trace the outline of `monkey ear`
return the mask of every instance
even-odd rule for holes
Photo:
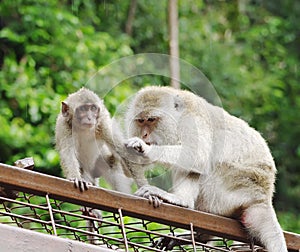
[[[62,106],[61,110],[62,114],[64,117],[68,117],[69,115],[69,106],[66,102],[62,102]]]
[[[174,98],[174,107],[177,111],[181,111],[182,110],[184,106],[184,102],[183,101],[179,95],[176,95]]]

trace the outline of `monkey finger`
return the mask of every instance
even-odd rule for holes
[[[154,208],[157,208],[161,206],[159,205],[161,205],[163,201],[156,196],[151,196],[152,198]]]
[[[143,142],[144,141],[136,137],[133,138],[128,140],[125,144],[126,147],[134,150],[138,152],[139,153],[144,153]]]
[[[148,194],[147,196],[143,196],[148,199],[149,204],[153,206],[154,208],[158,208],[162,203],[162,200],[161,200],[156,196]]]
[[[79,189],[82,192],[88,190],[89,186],[90,185],[92,184],[83,180],[80,180],[77,178],[74,179],[72,179],[73,183],[74,183],[74,187]]]
[[[133,146],[135,142],[133,139],[128,139],[130,140],[127,140],[124,144],[126,148],[133,148]]]
[[[140,142],[136,142],[133,146],[133,147],[136,151],[140,153],[144,153],[144,149],[141,143]]]
[[[142,196],[142,197],[147,199],[149,204],[149,205],[153,205],[154,204],[153,199],[153,197],[147,192],[145,192]]]
[[[79,183],[79,190],[82,192],[88,189],[88,187],[86,183],[84,182],[86,181],[80,180]]]
[[[76,177],[75,179],[71,179],[72,182],[73,180],[74,186],[75,188],[79,188],[79,181]]]
[[[170,250],[175,246],[172,246],[174,244],[171,244],[172,242],[172,238],[167,237],[163,237],[161,238],[154,243],[154,247],[159,249],[162,250]],[[171,245],[170,247],[170,243]]]
[[[137,145],[139,146],[134,147],[135,150],[140,153],[144,153],[144,150],[141,145]]]
[[[164,248],[164,244],[163,243],[165,238],[163,238],[165,237],[161,238],[156,241],[154,241],[153,246],[153,247],[157,248],[161,250]]]
[[[150,195],[147,197],[149,205],[152,205],[153,203],[152,197]]]
[[[80,192],[83,192],[84,190],[83,181],[82,180],[78,180],[77,187],[78,189],[79,187]]]

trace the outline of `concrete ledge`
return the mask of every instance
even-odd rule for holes
[[[35,252],[39,251],[48,252],[110,252],[114,250],[103,247],[87,244],[82,242],[56,237],[58,236],[49,235],[21,228],[11,226],[0,223],[0,252],[10,252],[14,251],[25,252]]]

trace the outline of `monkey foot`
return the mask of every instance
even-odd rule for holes
[[[166,250],[164,251],[172,250],[175,246],[180,245],[177,240],[173,239],[170,237],[163,237],[156,241],[155,242],[153,247],[157,248],[161,250]]]
[[[192,237],[190,233],[185,233],[183,234],[175,235],[175,237],[171,234],[170,233],[168,237],[164,237],[160,238],[156,241],[155,241],[153,245],[154,247],[164,251],[173,250],[174,247],[179,245],[183,245],[192,243]],[[194,239],[198,242],[204,243],[205,244],[210,240],[212,239],[212,236],[205,234],[198,233],[194,233]],[[177,238],[185,239],[185,242],[184,240],[174,239]]]

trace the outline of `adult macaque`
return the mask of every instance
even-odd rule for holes
[[[167,87],[148,87],[139,91],[129,107],[126,119],[130,138],[126,143],[128,150],[139,155],[146,165],[152,163],[162,164],[172,169],[173,187],[173,192],[169,193],[150,185],[142,186],[136,194],[146,197],[156,197],[164,201],[174,204],[229,217],[237,217],[247,229],[252,237],[259,240],[269,252],[287,252],[286,245],[282,230],[277,220],[272,204],[276,169],[270,150],[261,135],[242,120],[229,114],[221,108],[212,105],[202,98],[190,92],[178,90]]]
[[[56,148],[60,155],[62,169],[66,178],[73,180],[76,187],[82,191],[87,190],[89,184],[98,186],[98,178],[102,176],[107,182],[111,184],[112,188],[121,192],[130,193],[131,189],[132,179],[125,176],[126,168],[125,164],[115,150],[107,143],[106,139],[112,136],[112,120],[107,109],[104,105],[102,100],[93,92],[85,88],[82,88],[78,91],[69,95],[67,99],[62,104],[61,112],[57,118],[55,135],[56,141]],[[121,132],[116,132],[115,137],[119,134],[121,139]],[[109,142],[113,142],[112,138]]]

